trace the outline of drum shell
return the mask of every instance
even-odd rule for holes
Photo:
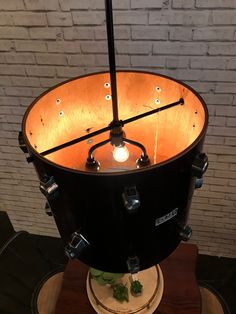
[[[161,164],[140,170],[116,174],[102,173],[93,173],[74,171],[57,165],[36,154],[32,150],[31,152],[36,170],[41,179],[44,175],[53,176],[59,187],[59,195],[54,199],[49,201],[60,235],[66,244],[71,238],[72,233],[79,230],[89,242],[91,246],[78,258],[89,265],[102,270],[114,272],[127,272],[127,257],[135,253],[140,261],[140,268],[144,269],[158,263],[168,256],[178,245],[181,240],[179,234],[181,227],[185,225],[188,217],[189,208],[194,187],[194,178],[192,174],[192,164],[196,156],[201,150],[204,137],[203,132],[200,138],[185,152],[175,158]],[[122,194],[126,186],[136,186],[140,196],[141,205],[136,214],[129,214],[123,203]],[[176,208],[178,214],[156,226],[156,221],[160,218],[167,216]]]

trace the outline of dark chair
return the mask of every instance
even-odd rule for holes
[[[55,273],[60,272],[64,270],[64,264],[57,263],[52,261],[47,253],[42,250],[42,249],[35,240],[36,238],[25,231],[15,232],[13,228],[6,226],[6,218],[4,225],[2,220],[0,220],[0,292],[0,314],[34,314],[38,313],[37,306],[37,297],[39,289],[44,281]],[[1,213],[1,217],[5,216],[7,215]]]

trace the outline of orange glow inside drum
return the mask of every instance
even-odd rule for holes
[[[177,101],[183,97],[185,105],[179,105],[125,125],[124,130],[127,138],[139,142],[144,145],[151,162],[149,167],[171,159],[189,148],[200,136],[206,124],[207,111],[203,101],[193,90],[179,82],[169,78],[150,73],[121,71],[117,73],[117,83],[119,114],[119,119],[124,120],[132,117]],[[54,147],[108,126],[112,120],[112,103],[109,73],[98,73],[71,80],[51,89],[38,98],[29,108],[24,119],[24,134],[33,152],[40,153]],[[76,170],[88,172],[85,165],[89,150],[93,145],[109,138],[109,131],[50,154],[44,157],[57,165]],[[137,169],[136,161],[141,155],[140,149],[130,144],[125,144],[129,154],[127,161],[117,162],[113,157],[114,147],[109,143],[95,150],[94,157],[100,164],[100,172],[113,172]]]

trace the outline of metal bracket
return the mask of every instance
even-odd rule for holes
[[[189,240],[191,238],[192,234],[192,229],[189,225],[185,225],[185,226],[180,228],[179,237],[180,235],[181,240],[185,241],[185,242]]]
[[[140,270],[140,262],[138,257],[136,256],[132,256],[130,257],[129,257],[127,261],[127,265],[128,269],[131,274],[138,273]]]
[[[86,238],[80,233],[77,231],[72,234],[72,238],[70,242],[67,245],[65,249],[65,255],[71,259],[78,257],[82,252],[90,246],[90,244]]]
[[[24,141],[23,135],[24,134],[20,131],[18,135],[18,141],[20,149],[24,152],[22,153],[29,154],[28,158],[27,156],[26,159],[28,163],[33,162],[33,158],[30,154]]]
[[[130,213],[135,213],[138,209],[140,206],[140,199],[139,194],[136,188],[136,186],[127,186],[129,187],[125,187],[124,192],[122,195],[123,201],[125,207],[128,211]]]
[[[53,176],[50,177],[46,175],[41,179],[40,184],[40,190],[46,197],[46,198],[51,200],[56,198],[59,195],[58,190],[59,192],[59,188]]]
[[[205,153],[202,153],[198,154],[193,162],[192,167],[192,175],[198,178],[201,178],[206,171],[208,167],[208,158],[206,154]]]
[[[53,214],[50,206],[48,202],[46,202],[45,207],[45,213],[49,216],[53,216]]]

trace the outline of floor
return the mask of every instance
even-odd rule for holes
[[[12,228],[7,229],[1,227],[2,218],[0,214],[0,311],[1,314],[37,314],[37,295],[45,279],[63,270],[67,262],[64,252],[62,241],[56,238],[29,234],[25,232],[17,234],[13,233],[14,241],[11,242],[3,249],[7,239],[6,232],[14,232]],[[196,273],[197,278],[201,286],[209,288],[215,292],[219,297],[225,301],[227,313],[236,314],[236,259],[213,257],[215,256],[199,255]]]

